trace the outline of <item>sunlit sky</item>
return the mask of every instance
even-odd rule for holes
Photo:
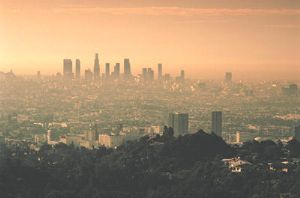
[[[35,74],[38,69],[44,74],[52,74],[62,71],[62,58],[81,59],[82,69],[93,68],[94,53],[99,52],[102,73],[105,62],[122,62],[124,57],[130,58],[134,73],[140,73],[141,67],[152,67],[156,70],[157,63],[163,63],[165,72],[178,75],[180,69],[185,69],[188,76],[195,78],[222,75],[224,71],[231,71],[246,76],[248,74],[266,77],[267,71],[271,75],[295,78],[300,75],[300,0],[294,0],[133,0],[0,0],[0,71],[7,71],[11,69],[18,74]]]

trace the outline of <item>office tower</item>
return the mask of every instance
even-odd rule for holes
[[[114,77],[119,78],[120,74],[120,63],[116,63],[115,67],[114,68]]]
[[[169,115],[168,126],[173,128],[174,132],[174,136],[176,136],[188,134],[188,122],[189,117],[187,113],[170,113]]]
[[[153,72],[152,68],[148,68],[148,79],[151,81],[155,80],[154,79],[154,70]]]
[[[162,78],[162,64],[158,64],[158,80],[161,80]]]
[[[80,77],[80,72],[81,68],[80,61],[79,59],[76,59],[76,78],[79,79]]]
[[[148,72],[147,68],[142,68],[142,75],[144,80],[148,79],[147,78],[147,70]]]
[[[218,111],[214,111],[216,112],[212,112],[212,133],[213,133],[218,136],[221,137],[222,137],[222,112]]]
[[[296,127],[295,128],[295,138],[299,143],[300,141],[300,125]]]
[[[183,70],[181,70],[180,77],[181,80],[184,80],[185,78],[185,71]]]
[[[152,68],[143,68],[142,71],[142,75],[144,80],[147,81],[153,81],[154,79],[154,70],[153,72]]]
[[[72,78],[73,75],[72,70],[72,60],[70,59],[64,59],[63,62],[63,76],[66,78]]]
[[[130,61],[127,57],[125,60],[124,58],[124,73],[125,77],[127,77],[131,75],[131,68]]]
[[[94,79],[98,79],[100,76],[100,67],[98,53],[95,54],[94,67]]]
[[[93,74],[91,70],[90,69],[86,69],[88,70],[85,70],[85,80],[88,80],[89,81],[93,79]]]
[[[105,66],[105,76],[107,79],[110,75],[110,63],[106,63]]]
[[[226,72],[225,77],[225,82],[229,83],[232,82],[232,73],[230,72]]]

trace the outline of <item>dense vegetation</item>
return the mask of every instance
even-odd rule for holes
[[[232,147],[228,145],[219,137],[202,132],[175,138],[171,129],[166,129],[163,136],[149,137],[144,137],[136,141],[129,142],[123,145],[116,150],[112,150],[103,148],[91,150],[60,144],[53,147],[45,145],[37,152],[25,147],[1,147],[0,166],[0,197],[7,198],[121,198],[154,198],[158,197],[201,198],[234,198],[241,197],[245,198],[276,197],[283,193],[292,193],[286,195],[295,195],[300,192],[300,164],[290,163],[288,172],[269,170],[267,163],[279,164],[283,159],[288,160],[300,157],[300,143],[294,140],[286,146],[282,144],[269,141],[259,142],[249,142],[240,147]],[[221,160],[225,158],[229,158],[237,156],[252,163],[240,173],[232,173]]]

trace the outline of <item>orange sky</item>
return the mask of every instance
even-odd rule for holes
[[[92,68],[95,51],[99,53],[102,66],[106,62],[121,62],[124,57],[130,58],[135,72],[139,73],[141,67],[156,67],[157,62],[163,62],[164,70],[174,74],[179,73],[179,69],[185,68],[188,75],[197,78],[201,78],[216,72],[222,73],[227,70],[246,73],[255,71],[264,72],[268,71],[280,73],[289,76],[289,72],[294,75],[296,70],[299,76],[300,68],[300,1],[294,0],[189,0],[184,1],[178,0],[81,0],[0,0],[0,70],[6,71],[11,68],[18,74],[34,74],[37,70],[41,70],[43,74],[61,72],[63,58],[81,59],[83,69]]]

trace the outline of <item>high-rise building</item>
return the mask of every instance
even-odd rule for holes
[[[174,136],[176,136],[188,134],[189,118],[189,117],[187,113],[170,113],[169,115],[168,126],[173,128],[174,132]]]
[[[148,68],[148,79],[151,81],[155,80],[154,79],[154,70],[151,69],[153,68]]]
[[[94,67],[94,79],[98,79],[100,76],[100,67],[98,53],[95,54]]]
[[[130,61],[127,57],[125,60],[124,58],[124,73],[125,77],[127,77],[131,75],[131,68]]]
[[[79,79],[80,77],[80,72],[81,68],[80,61],[79,59],[76,59],[76,78]]]
[[[222,112],[220,111],[216,111],[212,112],[212,133],[216,134],[217,136],[222,137]]]
[[[147,68],[142,68],[142,75],[144,80],[148,79],[147,78],[147,72],[148,72]]]
[[[300,142],[300,125],[298,126],[296,126],[295,129],[295,139]]]
[[[147,81],[153,81],[154,79],[154,70],[153,72],[152,68],[143,68],[142,71],[142,75],[144,80]]]
[[[63,62],[63,76],[66,78],[71,78],[73,77],[72,68],[72,60],[70,59],[64,59]]]
[[[106,63],[105,66],[105,76],[107,79],[110,75],[110,63]]]
[[[120,63],[116,63],[114,69],[113,75],[115,78],[119,78],[120,74]]]
[[[180,79],[183,80],[185,79],[185,71],[183,70],[181,70],[180,75]]]
[[[232,73],[230,72],[226,72],[225,77],[225,82],[229,83],[232,82]]]
[[[161,80],[162,78],[162,64],[158,64],[158,80]]]
[[[93,74],[91,70],[90,69],[86,69],[88,70],[85,70],[85,80],[88,80],[89,81],[93,79]]]

